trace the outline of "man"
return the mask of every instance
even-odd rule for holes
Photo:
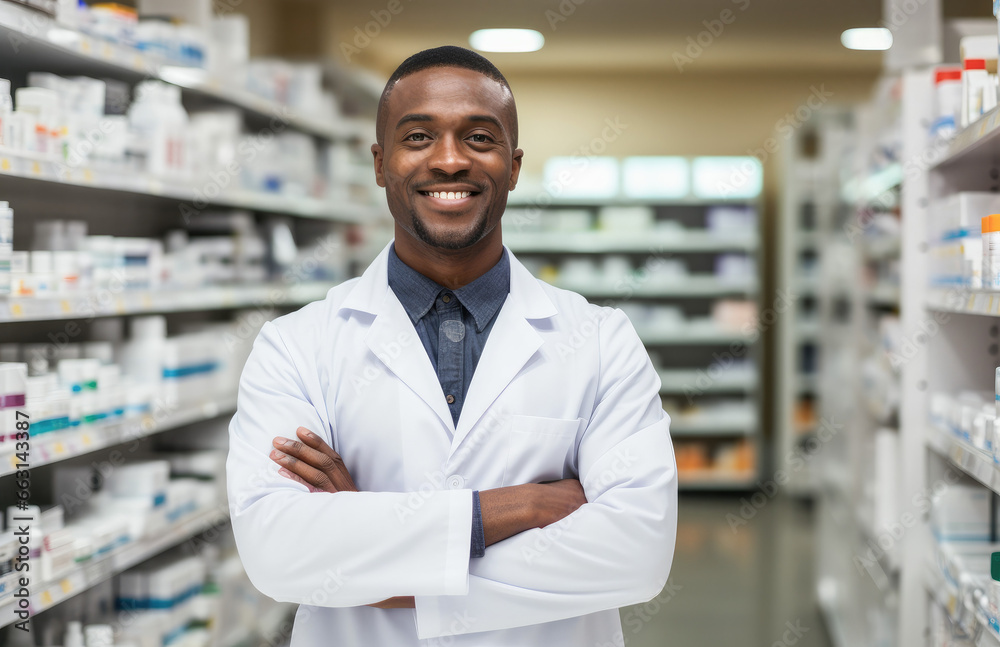
[[[676,527],[676,472],[666,416],[659,403],[659,380],[636,333],[621,311],[589,305],[581,296],[536,281],[502,244],[500,222],[521,166],[515,102],[503,74],[479,54],[452,46],[419,53],[404,62],[388,81],[379,105],[374,160],[376,180],[386,191],[396,237],[361,277],[331,289],[326,299],[264,325],[242,375],[227,468],[233,526],[243,563],[255,587],[274,599],[298,603],[292,646],[404,646],[410,645],[541,646],[623,644],[618,607],[647,601],[659,593],[670,570]]]

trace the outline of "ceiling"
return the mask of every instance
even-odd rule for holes
[[[881,15],[881,0],[541,0],[398,0],[399,14],[380,13],[392,19],[351,60],[386,74],[408,55],[425,48],[443,44],[467,45],[470,32],[483,27],[525,27],[542,31],[547,43],[541,51],[528,54],[490,54],[502,70],[513,73],[652,71],[679,73],[751,70],[758,74],[766,71],[809,70],[876,71],[881,65],[881,53],[847,51],[838,40],[844,28],[877,25]],[[388,8],[390,0],[327,4],[324,39],[330,55],[344,61],[342,43],[355,45],[356,28],[364,29],[373,19],[372,13]]]

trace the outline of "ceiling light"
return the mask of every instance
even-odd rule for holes
[[[544,37],[539,31],[524,29],[484,29],[473,32],[469,39],[470,45],[477,50],[491,52],[530,52],[540,50],[544,44]]]
[[[854,28],[842,32],[841,41],[846,48],[854,50],[887,50],[892,46],[893,38],[891,31],[886,28]]]

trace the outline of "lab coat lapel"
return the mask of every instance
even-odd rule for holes
[[[391,242],[382,251],[360,278],[351,293],[346,297],[341,309],[353,310],[374,315],[374,319],[365,337],[365,343],[377,359],[370,360],[396,376],[434,411],[450,433],[454,430],[454,424],[442,390],[430,360],[404,308],[388,285],[388,255]]]
[[[519,262],[508,249],[511,267],[510,294],[499,312],[475,371],[462,410],[450,452],[454,454],[471,430],[505,389],[537,352],[544,341],[529,320],[549,318],[557,313],[556,309],[535,278]]]
[[[424,347],[402,305],[391,289],[386,292],[384,303],[365,339],[367,345],[381,363],[424,401],[437,415],[449,431],[454,430],[454,424],[439,381]]]

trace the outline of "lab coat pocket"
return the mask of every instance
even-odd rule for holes
[[[511,418],[507,458],[503,481],[504,486],[553,480],[575,477],[577,473],[576,442],[582,419],[563,419],[516,415]]]

